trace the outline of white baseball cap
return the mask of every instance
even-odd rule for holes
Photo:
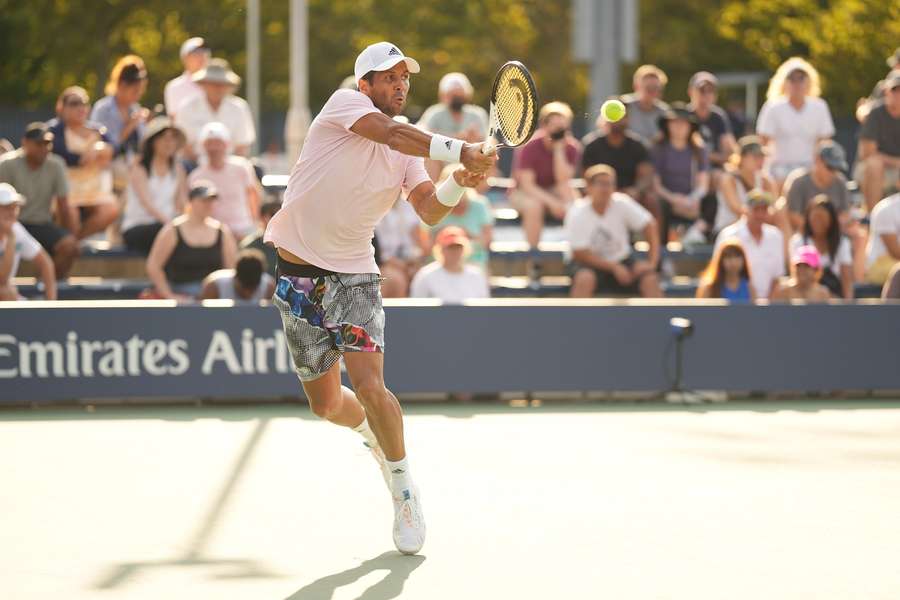
[[[357,81],[362,78],[370,71],[384,71],[393,67],[404,60],[411,74],[420,72],[420,67],[417,61],[404,55],[397,46],[389,42],[379,42],[369,46],[360,53],[355,62],[354,74]]]
[[[13,186],[7,183],[0,183],[0,206],[7,206],[13,204],[20,204],[24,203],[25,199],[21,194],[19,194]]]
[[[183,59],[189,54],[200,49],[205,48],[205,40],[201,37],[192,37],[185,41],[180,48],[180,57]]]
[[[439,93],[446,93],[456,88],[463,89],[464,93],[471,96],[473,93],[473,88],[471,83],[465,74],[458,72],[452,72],[444,75],[439,82]]]
[[[209,122],[201,130],[199,136],[199,141],[203,143],[210,139],[216,139],[221,140],[227,143],[231,143],[231,134],[227,127],[222,122]]]

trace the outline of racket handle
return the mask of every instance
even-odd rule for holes
[[[482,147],[482,153],[485,155],[492,155],[496,153],[497,144],[491,137],[484,142],[484,144]]]

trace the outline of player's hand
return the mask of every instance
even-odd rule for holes
[[[475,173],[464,168],[455,170],[452,174],[457,184],[464,187],[474,188],[481,184],[487,177],[487,173]]]
[[[497,155],[496,151],[490,154],[486,155],[482,153],[483,142],[476,144],[465,143],[461,152],[460,161],[467,170],[476,173],[486,173],[493,167],[497,160]]]

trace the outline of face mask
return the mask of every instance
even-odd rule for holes
[[[465,103],[464,97],[455,96],[450,99],[449,106],[450,110],[454,112],[461,112]]]
[[[564,129],[560,130],[554,131],[549,134],[549,136],[552,140],[557,141],[562,139],[565,137],[566,131]]]

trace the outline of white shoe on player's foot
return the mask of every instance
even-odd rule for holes
[[[394,515],[393,538],[396,547],[401,553],[410,555],[418,553],[424,544],[426,532],[425,522],[421,507],[418,490],[415,486],[402,491],[400,497],[394,496]]]
[[[389,491],[391,488],[390,481],[391,483],[391,474],[386,462],[386,458],[382,449],[377,445],[371,446],[369,442],[365,441],[363,443],[369,451],[381,470],[382,476]]]

